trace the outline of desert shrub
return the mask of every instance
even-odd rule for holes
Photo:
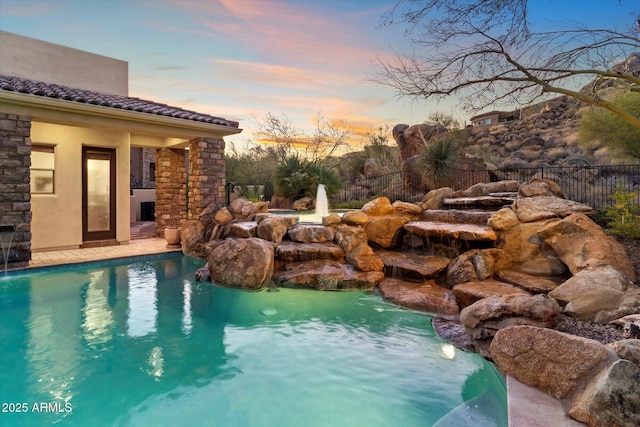
[[[638,191],[632,192],[626,191],[622,186],[618,186],[615,193],[611,196],[615,201],[614,205],[608,208],[602,209],[602,213],[607,223],[608,231],[613,235],[627,238],[640,239],[640,206],[633,201],[638,195]]]

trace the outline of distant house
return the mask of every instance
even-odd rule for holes
[[[27,263],[34,251],[128,243],[133,209],[131,191],[134,186],[155,188],[155,217],[157,233],[162,235],[165,226],[178,226],[188,219],[196,217],[202,208],[213,202],[224,202],[225,170],[224,137],[241,132],[237,122],[214,116],[128,96],[128,64],[124,61],[0,31],[0,224],[2,231],[15,227],[10,263]]]
[[[470,118],[470,121],[474,127],[481,126],[490,125],[494,125],[500,122],[504,122],[511,121],[516,119],[516,115],[514,112],[494,111],[483,113]]]

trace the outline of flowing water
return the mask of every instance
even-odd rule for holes
[[[0,425],[15,426],[205,426],[455,426],[463,419],[475,426],[506,426],[505,386],[493,367],[477,354],[460,351],[435,336],[428,316],[388,305],[376,294],[364,292],[325,292],[283,289],[278,292],[245,292],[194,281],[194,274],[204,261],[177,255],[49,269],[33,273],[11,273],[0,281]]]

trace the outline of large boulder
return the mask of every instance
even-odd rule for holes
[[[473,281],[480,281],[491,278],[495,272],[511,267],[512,262],[512,258],[506,251],[499,249],[486,249],[480,250],[476,249],[464,253],[452,261],[447,268],[447,285],[452,286],[462,283]]]
[[[279,286],[291,288],[309,288],[319,290],[371,289],[384,279],[384,273],[372,271],[370,272],[356,271],[341,263],[330,261],[309,261],[305,262],[287,264],[283,270],[279,271],[274,274],[274,282]]]
[[[564,305],[564,312],[573,317],[583,320],[593,321],[599,323],[606,323],[624,316],[640,312],[640,289],[612,266],[601,266],[582,270],[552,291],[548,294]]]
[[[209,273],[213,282],[219,285],[250,290],[258,290],[268,285],[273,277],[274,262],[274,248],[273,243],[254,237],[246,239],[226,239],[211,252],[208,259]]]
[[[202,253],[198,249],[200,245],[206,242],[205,237],[205,226],[200,220],[187,220],[181,228],[181,245],[183,254],[190,256],[201,257]]]
[[[396,216],[385,216],[381,217],[371,217],[365,228],[368,241],[374,243],[383,248],[392,248],[400,246],[404,232],[404,226],[409,220],[407,218]]]
[[[527,184],[521,186],[519,190],[519,197],[529,197],[550,196],[562,198],[565,198],[564,194],[559,185],[554,181],[548,179],[534,178]]]
[[[556,317],[560,312],[560,308],[557,302],[551,298],[542,294],[531,296],[524,294],[513,294],[502,296],[495,296],[482,299],[462,309],[460,313],[460,322],[465,326],[467,333],[478,352],[485,357],[489,357],[489,346],[497,331],[507,327],[518,325],[527,325],[546,328],[554,325]]]
[[[598,365],[612,357],[611,351],[604,345],[596,341],[545,328],[541,328],[530,326],[513,326],[499,330],[495,335],[490,347],[491,358],[504,374],[512,376],[522,383],[539,389],[559,399],[567,397],[571,391],[587,377],[591,375],[593,371]]]
[[[302,198],[297,200],[293,203],[293,209],[297,211],[308,211],[313,209],[314,207],[314,199],[308,196],[306,196]]]
[[[558,283],[552,280],[543,277],[535,276],[518,271],[512,270],[501,270],[496,273],[496,277],[501,281],[515,285],[533,293],[547,293],[558,287]]]
[[[381,259],[376,255],[368,244],[366,232],[362,227],[356,226],[351,226],[342,224],[336,227],[335,242],[344,250],[346,260],[358,270],[363,271],[375,271],[379,272],[383,271],[384,265]]]
[[[494,214],[487,220],[487,224],[496,231],[505,231],[519,224],[518,218],[514,212],[511,208],[502,208]]]
[[[342,217],[342,222],[348,225],[361,226],[366,225],[369,220],[369,216],[360,210],[349,211],[344,213]]]
[[[260,290],[271,282],[274,271],[274,245],[270,242],[257,238],[246,238],[242,239],[226,239],[215,248],[210,254],[207,263],[212,281],[219,285],[250,290]]]
[[[395,210],[391,204],[390,200],[386,197],[379,197],[375,199],[368,202],[362,207],[361,211],[370,216],[387,216],[395,214]]]
[[[441,187],[441,188],[432,190],[427,193],[419,204],[425,210],[430,210],[432,209],[439,210],[443,208],[443,200],[447,198],[451,198],[454,192],[451,188],[447,187]]]
[[[566,265],[562,262],[553,248],[537,237],[538,233],[546,227],[561,220],[558,219],[548,219],[550,220],[515,224],[499,234],[497,247],[504,250],[511,256],[516,268],[525,273],[536,275],[560,275],[566,271]]]
[[[244,222],[233,223],[228,226],[227,237],[235,237],[242,238],[255,237],[258,225],[256,221],[242,221]]]
[[[640,367],[627,360],[618,360],[605,368],[595,376],[587,385],[572,401],[568,412],[571,417],[579,421],[586,423],[591,427],[632,426],[640,426]]]
[[[474,281],[458,284],[453,287],[453,292],[461,307],[465,307],[471,305],[480,300],[491,297],[498,296],[517,295],[530,296],[530,293],[516,286],[506,283],[494,280],[483,280],[481,281]]]
[[[560,221],[551,223],[537,233],[537,237],[552,247],[558,256],[574,275],[588,267],[611,266],[632,281],[635,281],[635,271],[623,245],[615,241],[614,237],[608,236],[594,221],[582,214],[573,214]]]
[[[576,213],[580,213],[593,216],[595,213],[591,207],[577,202],[553,196],[540,196],[538,197],[533,197],[519,198],[514,202],[515,212],[521,222],[526,222],[539,221],[554,218],[563,218]]]
[[[306,243],[321,243],[333,241],[335,234],[335,230],[329,227],[317,224],[302,224],[300,223],[288,229],[288,235],[291,240],[295,242]]]
[[[257,237],[276,243],[280,243],[285,235],[286,235],[289,227],[296,223],[296,219],[295,218],[276,216],[264,218],[258,225],[257,232]]]

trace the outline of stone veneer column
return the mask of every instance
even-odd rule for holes
[[[155,217],[156,231],[160,236],[164,236],[164,228],[168,226],[181,226],[186,220],[186,177],[185,150],[165,148],[157,149],[156,156],[156,168]]]
[[[188,198],[189,202],[188,211],[188,219],[198,219],[201,211],[207,206],[213,203],[225,203],[225,195],[226,165],[224,155],[225,141],[221,138],[200,138],[189,142],[189,169]]]
[[[30,186],[31,142],[30,137],[31,117],[0,113],[0,225],[15,225],[16,229],[9,254],[9,266],[25,266],[31,258],[31,218],[32,220]],[[4,269],[4,260],[0,250],[0,260],[2,264],[0,270]],[[4,245],[6,250],[9,238],[5,237]]]

